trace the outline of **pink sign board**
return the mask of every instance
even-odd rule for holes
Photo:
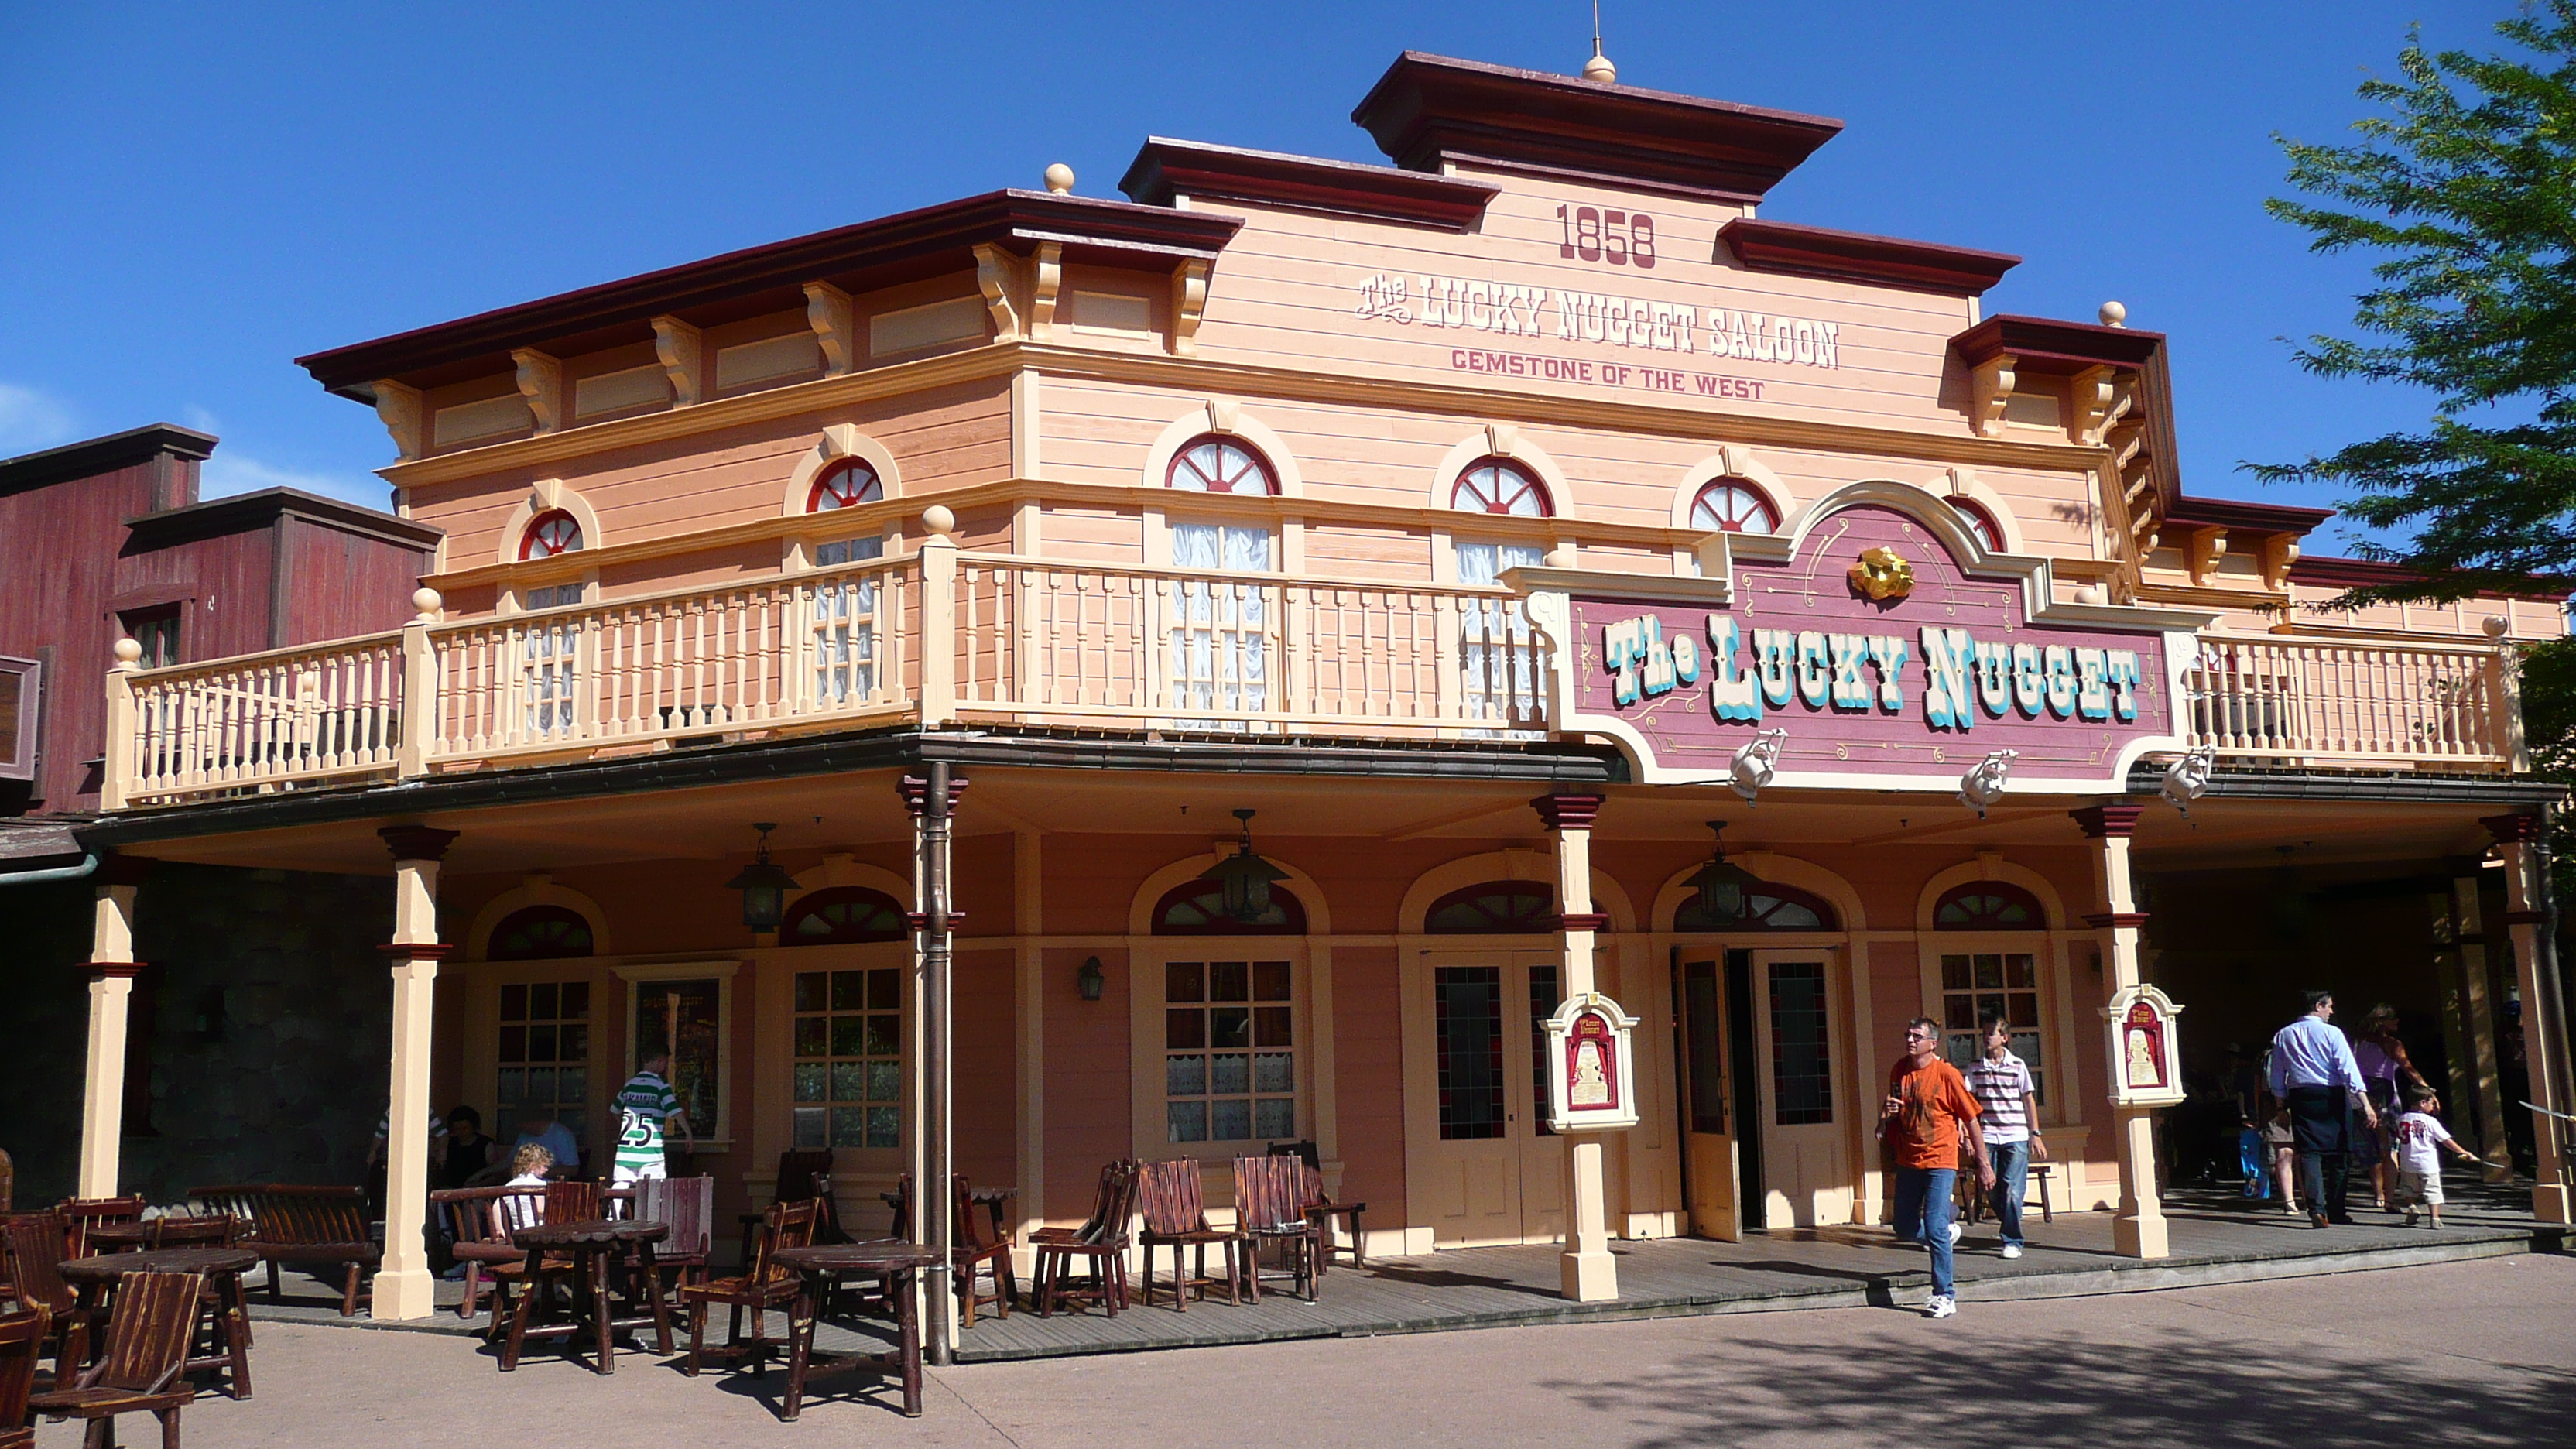
[[[1595,579],[1567,591],[1569,725],[1622,738],[1656,782],[1724,778],[1736,752],[1765,730],[1786,730],[1775,766],[1782,785],[1956,786],[1963,772],[1998,750],[2012,750],[2011,788],[2115,788],[2144,749],[2173,743],[2173,659],[2189,657],[2189,620],[2154,611],[2050,602],[2045,566],[2036,560],[1978,556],[1965,531],[1884,501],[1841,506],[1810,525],[1785,556],[1779,540],[1730,538],[1729,579],[1624,588]],[[1874,581],[1852,576],[1865,553],[1879,566]]]

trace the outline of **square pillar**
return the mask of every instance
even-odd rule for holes
[[[1561,948],[1564,962],[1564,992],[1568,999],[1596,989],[1595,939],[1607,920],[1594,911],[1590,890],[1589,834],[1604,797],[1590,794],[1558,794],[1538,797],[1532,802],[1546,828],[1555,836]],[[1608,1249],[1604,1142],[1597,1133],[1567,1134],[1563,1191],[1567,1231],[1560,1261],[1562,1296],[1581,1302],[1609,1301],[1618,1298],[1616,1261]]]
[[[2454,1089],[2465,1084],[2467,1091],[2454,1091],[2453,1124],[2460,1124],[2462,1112],[2474,1107],[2480,1156],[2489,1162],[2484,1174],[2489,1182],[2504,1182],[2511,1176],[2509,1139],[2505,1129],[2507,1107],[2502,1094],[2490,983],[2489,948],[2480,899],[2480,881],[2472,869],[2451,882],[2451,919],[2456,946],[2457,1018],[2462,1049],[2453,1054]],[[2524,1110],[2516,1103],[2510,1111]]]
[[[85,1198],[114,1197],[118,1187],[132,981],[141,969],[133,954],[134,905],[148,862],[112,856],[101,861],[96,876],[92,953],[88,964],[90,1001],[85,1062],[82,1128],[76,1176],[76,1195]]]
[[[430,1100],[429,1079],[437,967],[450,948],[438,942],[435,914],[438,865],[458,832],[415,826],[396,826],[379,830],[395,861],[394,940],[382,949],[391,963],[393,997],[389,1065],[384,1256],[372,1288],[371,1317],[393,1320],[424,1318],[434,1311],[434,1278],[429,1270],[426,1248]]]
[[[2533,1211],[2537,1221],[2555,1224],[2572,1223],[2561,1118],[2547,1114],[2569,1112],[2563,1085],[2566,1020],[2543,947],[2555,947],[2542,936],[2551,914],[2547,907],[2548,882],[2538,847],[2547,821],[2538,813],[2493,817],[2482,822],[2496,840],[2504,858],[2509,896],[2506,921],[2511,937],[2522,1004],[2522,1029],[2533,1119],[2536,1158]],[[2506,1103],[2506,1110],[2526,1110],[2519,1103]]]
[[[2086,923],[2100,932],[2109,990],[2114,994],[2141,983],[2138,941],[2145,916],[2136,909],[2129,855],[2130,841],[2144,806],[2112,801],[2074,812],[2076,823],[2099,845],[2093,856],[2098,911],[2086,915]],[[2120,1205],[2114,1221],[2114,1251],[2143,1260],[2169,1256],[2167,1225],[2161,1211],[2154,1149],[2152,1108],[2121,1106],[2113,1103],[2114,1138],[2120,1173]],[[2106,1081],[2120,1081],[2121,1062],[2105,1061]]]

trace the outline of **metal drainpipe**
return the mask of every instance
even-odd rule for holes
[[[2536,865],[2534,887],[2543,916],[2537,948],[2541,959],[2534,974],[2536,982],[2555,997],[2551,1001],[2526,1003],[2523,1027],[2528,1043],[2530,1034],[2544,1029],[2552,1033],[2553,1092],[2562,1110],[2576,1100],[2569,1083],[2576,1080],[2576,1068],[2567,1059],[2576,1034],[2568,1031],[2567,996],[2558,945],[2560,911],[2552,877],[2554,857],[2547,839],[2551,810],[2542,808],[2543,827],[2534,838]],[[2559,1160],[2562,1178],[2569,1173],[2571,1147],[2576,1147],[2576,1136],[2563,1119],[2545,1119],[2535,1123],[2535,1130],[2544,1125],[2560,1138]]]
[[[100,855],[90,851],[79,865],[0,873],[0,886],[73,880],[88,877],[96,871],[100,863]]]
[[[955,1214],[953,1137],[950,876],[950,764],[944,760],[929,763],[924,816],[928,921],[925,974],[930,995],[929,1106],[932,1182],[922,1184],[916,1198],[917,1222],[932,1225],[931,1245],[938,1257],[932,1271],[933,1290],[930,1296],[931,1361],[940,1366],[953,1362],[950,1315],[954,1302],[953,1266]]]

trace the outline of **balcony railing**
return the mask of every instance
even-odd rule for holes
[[[428,613],[408,628],[375,636],[161,670],[112,672],[104,805],[110,809],[476,768],[520,766],[661,749],[692,738],[743,738],[901,722],[1421,739],[1530,739],[1547,733],[1546,651],[1507,589],[1220,574],[959,552],[941,536],[917,553],[736,585],[452,623]],[[2190,742],[2268,764],[2496,771],[2525,767],[2504,646],[2209,634],[2186,677],[2181,726]]]

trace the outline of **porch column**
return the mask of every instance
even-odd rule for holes
[[[115,1197],[118,1186],[129,1016],[133,979],[141,968],[133,957],[133,928],[136,896],[147,862],[110,856],[101,860],[96,875],[92,952],[88,965],[90,998],[81,1137],[75,1194],[84,1198]]]
[[[2536,1220],[2565,1225],[2573,1221],[2563,1153],[2564,1123],[2546,1113],[2570,1110],[2561,1082],[2566,1020],[2544,950],[2555,947],[2543,934],[2552,913],[2547,906],[2548,883],[2540,843],[2547,821],[2541,814],[2511,814],[2482,821],[2503,854],[2509,895],[2507,915],[2523,1007],[2521,1024],[2531,1104],[2541,1110],[2532,1114],[2536,1157],[2533,1209]],[[2507,1102],[2506,1111],[2527,1110],[2518,1103]]]
[[[419,826],[392,826],[378,830],[395,861],[394,941],[381,949],[391,962],[393,997],[390,1035],[384,1254],[372,1290],[371,1317],[391,1320],[424,1318],[434,1312],[434,1279],[428,1267],[424,1232],[427,1219],[429,1084],[437,964],[451,949],[438,941],[435,914],[438,865],[458,832]]]
[[[2129,859],[2129,842],[2144,806],[2113,801],[2076,811],[2074,817],[2087,836],[2101,843],[2094,857],[2097,897],[2104,909],[2086,917],[2086,922],[2101,932],[2108,991],[2114,994],[2140,983],[2138,940],[2145,916],[2136,910]],[[2156,1182],[2152,1108],[2113,1107],[2122,1199],[2114,1224],[2115,1250],[2124,1255],[2153,1260],[2168,1256],[2168,1237]],[[2119,1081],[2120,1062],[2106,1061],[2106,1081]]]
[[[2457,957],[2458,1018],[2463,1050],[2453,1053],[2452,1072],[2456,1085],[2466,1085],[2467,1091],[2454,1093],[2453,1120],[2457,1122],[2463,1109],[2475,1108],[2480,1156],[2488,1160],[2487,1179],[2500,1182],[2510,1177],[2510,1152],[2495,1035],[2488,946],[2480,899],[2480,882],[2473,863],[2451,881],[2451,917]]]
[[[1546,828],[1555,835],[1564,991],[1567,999],[1596,989],[1595,937],[1607,920],[1594,912],[1590,891],[1589,834],[1604,797],[1594,794],[1554,794],[1537,797],[1532,803]],[[1562,1296],[1582,1302],[1615,1300],[1618,1296],[1616,1263],[1608,1248],[1604,1143],[1597,1133],[1580,1133],[1567,1136],[1562,1198],[1567,1222],[1560,1262]]]
[[[926,1355],[933,1364],[950,1364],[957,1331],[957,1308],[951,1266],[955,1221],[950,1206],[954,1173],[953,1112],[953,928],[963,918],[952,909],[951,823],[956,801],[970,782],[954,774],[948,761],[930,761],[922,777],[903,776],[898,787],[916,821],[916,908],[911,920],[918,942],[915,974],[914,1036],[915,1132],[910,1154],[915,1182],[912,1229],[915,1239],[938,1252],[938,1260],[925,1277]]]

